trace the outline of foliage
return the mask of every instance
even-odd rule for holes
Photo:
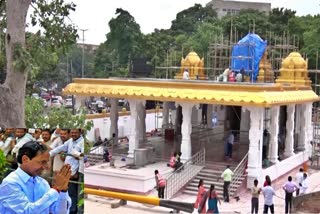
[[[222,19],[222,26],[224,30],[224,34],[229,36],[231,27],[237,31],[238,31],[239,39],[243,37],[249,33],[250,32],[254,32],[262,37],[267,34],[270,28],[270,24],[268,20],[268,16],[264,13],[256,10],[249,9],[247,10],[242,10],[238,13],[240,14],[234,15],[235,16],[229,15],[227,16]]]
[[[80,112],[82,113],[76,115],[72,115],[71,111],[68,109],[61,107],[63,108],[53,108],[48,112],[46,124],[49,128],[58,127],[65,128],[63,127],[70,128],[78,128],[80,127],[86,129],[84,130],[89,130],[92,126],[92,121],[86,121],[86,115],[84,112]]]
[[[195,4],[194,6],[184,10],[178,13],[175,20],[172,21],[172,24],[171,29],[175,35],[183,33],[189,35],[195,32],[199,23],[208,22],[214,21],[217,16],[216,12],[210,7],[204,7],[203,8],[201,4]]]
[[[16,71],[23,72],[30,72],[31,70],[32,59],[29,52],[23,47],[22,46],[22,45],[18,43],[13,45],[13,66]]]
[[[45,124],[44,111],[43,99],[37,99],[27,96],[25,102],[25,116],[26,114],[25,121],[26,127],[34,128],[39,127],[43,127],[43,124]]]
[[[69,17],[71,11],[75,11],[76,6],[73,2],[69,3],[65,3],[65,0],[53,0],[49,1],[45,0],[36,0],[38,1],[33,1],[32,6],[34,10],[31,16],[31,22],[32,26],[36,26],[38,23],[43,30],[42,32],[45,38],[50,39],[50,46],[54,51],[57,47],[62,48],[65,52],[67,49],[67,47],[75,43],[77,38],[77,29],[73,24],[69,24],[65,21],[70,18]]]
[[[141,41],[142,35],[139,24],[137,24],[134,18],[128,11],[118,8],[115,13],[119,15],[115,18],[111,19],[109,23],[110,31],[107,35],[107,41],[110,45],[111,49],[116,51],[115,55],[117,55],[119,59],[119,63],[122,67],[127,65],[128,61],[131,56],[139,54],[139,45],[141,45]]]
[[[93,121],[86,121],[86,113],[83,111],[76,115],[72,115],[70,110],[63,107],[57,108],[50,108],[46,113],[44,110],[42,100],[38,100],[33,98],[27,97],[26,100],[25,110],[26,114],[26,126],[32,128],[30,127],[37,128],[54,128],[58,127],[63,128],[82,128],[86,130],[90,130],[93,126]]]
[[[80,200],[79,200],[77,205],[79,206],[77,207],[80,207],[84,205],[84,196],[83,198],[84,194],[84,183],[83,181],[80,185],[81,190],[79,194],[80,198],[79,196]]]
[[[6,164],[7,164],[6,162],[6,158],[2,150],[0,148],[0,181],[2,177],[3,176],[7,169]]]
[[[273,31],[276,35],[280,35],[284,32],[289,30],[288,24],[290,19],[294,18],[296,13],[297,12],[289,9],[281,8],[273,8],[269,16],[269,20],[271,27],[271,31]]]

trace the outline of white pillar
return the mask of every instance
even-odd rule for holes
[[[182,107],[182,111],[183,119],[181,131],[182,135],[181,148],[182,155],[181,160],[185,160],[184,161],[189,159],[192,157],[191,144],[191,138],[192,126],[191,119],[192,115],[192,111],[194,104],[190,103],[180,103],[178,104]]]
[[[305,126],[304,126],[302,131],[305,133],[304,140],[303,145],[304,143],[304,151],[308,153],[310,152],[311,146],[310,141],[312,141],[313,137],[312,117],[312,103],[307,103],[302,105],[303,107],[303,118]]]
[[[271,118],[270,125],[270,133],[269,150],[269,154],[268,159],[273,163],[278,163],[278,142],[279,124],[279,116],[280,106],[275,106],[270,109]]]
[[[145,125],[146,114],[145,105],[146,101],[142,101],[137,105],[139,105],[137,109],[138,119],[138,125],[137,130],[138,128],[138,133],[139,143],[142,143],[146,141],[146,123]]]
[[[253,181],[258,178],[259,183],[262,183],[263,179],[262,172],[262,155],[263,133],[263,126],[264,112],[264,108],[254,107],[247,107],[246,109],[250,111],[250,120],[249,141],[250,141],[248,155],[248,166],[247,170],[248,174],[247,181],[247,188],[251,188],[253,185]]]
[[[163,102],[163,107],[162,116],[163,114],[162,126],[165,127],[169,124],[169,102]]]
[[[284,155],[287,157],[294,155],[294,140],[293,136],[294,128],[294,120],[295,110],[295,106],[294,104],[292,105],[288,105],[287,108],[287,113],[286,130],[285,148]]]
[[[110,101],[111,106],[110,113],[110,119],[111,123],[110,132],[110,137],[112,137],[114,133],[116,136],[114,140],[115,143],[118,143],[118,111],[118,99],[116,98],[111,98]]]
[[[141,103],[144,101],[140,100],[136,100],[130,99],[129,101],[128,99],[130,106],[130,114],[131,114],[130,118],[130,122],[131,126],[129,140],[129,147],[128,156],[129,158],[133,158],[134,156],[134,150],[138,148],[139,148],[139,137],[138,133],[142,131],[137,129],[139,128],[139,125],[138,108],[141,108]]]

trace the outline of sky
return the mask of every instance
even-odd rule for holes
[[[71,16],[72,21],[81,29],[85,29],[86,30],[84,34],[85,43],[92,44],[98,44],[103,43],[106,39],[106,35],[109,31],[108,23],[111,19],[116,17],[115,12],[117,7],[128,11],[135,19],[140,26],[142,32],[146,34],[153,32],[155,28],[162,29],[168,29],[171,25],[171,21],[175,19],[177,13],[192,6],[196,3],[200,3],[203,7],[211,0],[72,0],[77,5],[76,10]],[[312,15],[320,14],[320,0],[254,0],[257,2],[270,2],[272,8],[279,7],[283,7],[297,11],[297,15],[300,16],[311,14]],[[79,42],[82,42],[82,31],[79,31]],[[253,0],[245,0],[249,2]]]

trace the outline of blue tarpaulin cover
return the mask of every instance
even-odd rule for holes
[[[243,38],[235,45],[234,46],[232,50],[232,60],[231,69],[237,72],[239,72],[241,68],[244,68],[246,72],[246,75],[250,75],[251,80],[256,81],[259,71],[259,64],[262,57],[266,49],[267,45],[267,41],[263,41],[260,37],[259,35],[250,33]],[[252,74],[250,73],[253,72]]]

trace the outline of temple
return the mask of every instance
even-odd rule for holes
[[[254,69],[245,75],[242,82],[227,82],[209,81],[204,71],[204,59],[199,57],[196,52],[191,52],[181,60],[181,69],[172,80],[111,78],[107,79],[76,79],[65,88],[63,94],[82,96],[94,96],[107,97],[111,101],[110,122],[109,132],[118,135],[118,117],[117,108],[119,99],[127,99],[130,106],[128,132],[129,146],[125,157],[134,159],[136,151],[149,141],[146,135],[146,117],[145,105],[147,100],[159,101],[163,102],[161,131],[163,139],[167,130],[173,130],[179,145],[183,161],[188,163],[184,168],[191,167],[194,163],[193,158],[201,153],[205,157],[205,161],[192,175],[185,183],[181,185],[180,189],[197,176],[201,169],[210,164],[210,160],[235,164],[235,172],[238,179],[232,188],[238,188],[244,181],[247,188],[252,187],[254,179],[258,179],[262,184],[266,174],[274,180],[293,169],[305,163],[311,155],[312,127],[312,103],[320,100],[318,96],[312,89],[308,77],[308,63],[296,52],[292,52],[283,60],[279,75],[274,81],[271,65],[267,58],[267,53],[264,49],[257,65],[256,81],[252,81]],[[217,136],[220,132],[225,133],[230,130],[236,131],[236,142],[240,148],[234,162],[222,158],[218,160],[217,157],[223,156],[225,134]],[[92,178],[98,175],[96,166],[92,171],[89,167],[86,171],[86,178]],[[190,74],[190,80],[182,80],[183,69],[188,69]],[[194,135],[199,129],[203,130],[199,133],[207,133],[204,144],[201,134],[195,139]],[[123,187],[130,191],[137,191],[132,187]],[[112,189],[111,181],[104,187]],[[100,119],[105,118],[107,114],[101,114]],[[212,119],[214,114],[217,119],[217,123]],[[209,153],[210,149],[216,149],[214,153]],[[203,113],[208,120],[203,121]],[[128,179],[138,180],[127,175]],[[94,185],[92,181],[86,180],[89,184]],[[207,105],[205,112],[203,105]],[[98,120],[99,116],[91,120]],[[161,144],[166,145],[165,140]],[[113,176],[115,171],[111,169]],[[172,147],[170,152],[175,151]],[[149,190],[145,187],[144,192]]]

